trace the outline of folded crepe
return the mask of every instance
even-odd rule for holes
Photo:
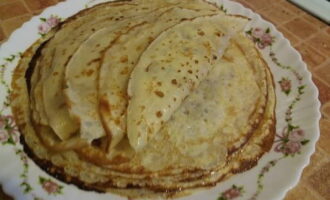
[[[162,125],[169,120],[175,110],[180,106],[182,102],[207,76],[214,66],[217,60],[221,58],[224,50],[227,46],[228,41],[234,34],[243,29],[247,21],[243,18],[220,15],[213,15],[198,18],[180,23],[170,29],[165,31],[143,52],[130,77],[128,88],[129,101],[127,111],[127,132],[130,143],[135,150],[140,150],[147,144],[149,139],[158,132]]]
[[[44,170],[65,182],[72,183],[83,189],[115,193],[133,198],[171,198],[189,194],[198,188],[212,186],[235,174],[247,170],[256,165],[261,156],[271,148],[275,131],[275,97],[273,79],[267,65],[252,42],[241,32],[248,20],[242,17],[226,15],[214,5],[202,0],[187,1],[169,0],[164,1],[136,0],[121,2],[108,2],[81,12],[65,21],[57,28],[48,33],[25,52],[13,75],[11,105],[16,122],[22,134],[21,141],[27,154]]]
[[[85,131],[85,126],[90,126],[95,127],[95,125],[89,125],[91,122],[81,123],[81,118],[74,114],[80,110],[71,111],[72,117],[66,105],[67,103],[70,108],[70,101],[68,104],[62,91],[65,86],[64,79],[64,74],[66,66],[75,52],[77,51],[80,45],[92,35],[97,30],[104,27],[112,27],[115,23],[116,35],[120,34],[120,29],[123,28],[123,32],[133,25],[127,23],[127,18],[135,19],[136,16],[143,15],[165,7],[173,6],[172,2],[160,1],[153,3],[151,1],[146,4],[139,4],[139,1],[135,2],[124,2],[112,2],[106,5],[101,9],[94,8],[87,10],[85,14],[78,17],[79,15],[71,17],[66,24],[63,24],[61,28],[56,34],[53,39],[49,41],[48,47],[44,52],[44,56],[52,58],[51,64],[43,62],[38,63],[42,66],[43,73],[37,84],[38,91],[40,86],[42,95],[36,95],[36,103],[45,104],[39,106],[41,113],[45,113],[48,118],[48,122],[57,135],[63,140],[67,139],[77,133],[80,124],[84,126],[84,131],[81,132],[82,138],[89,140],[103,136],[105,132],[94,132],[91,136],[89,131]],[[126,23],[120,23],[125,20]],[[42,116],[43,119],[47,117]],[[152,15],[148,17],[154,17]]]
[[[179,6],[174,7],[167,7],[152,13],[131,19],[127,31],[119,35],[118,31],[118,27],[113,27],[105,28],[94,34],[82,44],[71,60],[66,68],[66,82],[68,87],[66,92],[70,106],[71,113],[81,119],[81,132],[87,132],[86,134],[94,137],[90,139],[96,139],[100,136],[94,134],[103,130],[101,119],[111,142],[109,149],[116,145],[123,137],[126,130],[125,112],[127,104],[126,94],[128,79],[131,71],[137,61],[140,54],[153,39],[161,32],[170,26],[193,17],[207,14],[214,13],[214,7],[208,4],[203,7],[210,7],[206,10],[200,11],[192,10],[196,3],[192,2],[187,9]],[[92,54],[91,52],[91,46],[93,49]],[[108,108],[111,104],[111,109]],[[101,117],[98,114],[100,111]]]

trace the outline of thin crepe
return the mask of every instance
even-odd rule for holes
[[[44,110],[39,113],[43,113],[47,116],[49,124],[57,135],[63,140],[69,138],[79,130],[79,120],[78,120],[71,116],[68,110],[63,91],[65,87],[64,80],[64,71],[67,64],[74,53],[83,41],[84,41],[94,32],[102,27],[114,24],[137,15],[131,10],[135,10],[138,13],[143,14],[167,5],[172,5],[171,3],[163,2],[152,3],[145,5],[135,4],[128,2],[117,2],[109,3],[100,13],[99,9],[92,9],[87,11],[89,15],[83,15],[87,17],[78,18],[67,23],[61,28],[50,42],[45,52],[45,57],[52,57],[52,62],[50,66],[45,63],[39,63],[43,66],[43,72],[37,88],[42,91],[42,95],[35,96],[37,100],[35,101],[44,104],[38,107]],[[83,138],[91,140],[91,136],[83,135]],[[101,132],[96,135],[101,136],[105,134]],[[97,16],[97,17],[92,20],[92,16]],[[41,118],[47,118],[42,115]]]
[[[69,35],[57,35],[60,30],[80,23],[64,22],[59,29],[51,32],[34,45],[22,55],[22,59],[13,76],[11,105],[16,122],[22,134],[22,142],[25,151],[38,165],[49,173],[66,182],[72,183],[84,189],[118,193],[133,198],[165,198],[176,197],[201,187],[207,187],[254,166],[262,155],[270,149],[275,133],[275,117],[274,113],[275,101],[273,81],[267,65],[259,54],[252,41],[241,35],[231,39],[222,58],[206,60],[205,64],[212,63],[212,67],[202,80],[195,84],[195,86],[172,113],[168,120],[163,122],[159,130],[150,136],[145,146],[136,152],[126,135],[109,151],[104,147],[104,143],[111,143],[111,137],[103,137],[88,143],[81,136],[80,123],[76,132],[67,139],[61,139],[47,121],[41,123],[43,113],[38,110],[36,106],[43,108],[34,93],[38,84],[43,85],[44,70],[54,70],[50,65],[60,58],[52,56],[60,49],[53,41],[59,42],[60,37],[68,43],[74,41],[77,48],[68,52],[69,58],[64,66],[62,93],[68,84],[75,93],[84,88],[72,87],[89,83],[94,86],[86,89],[90,91],[96,86],[95,79],[84,78],[77,82],[66,79],[74,76],[75,70],[71,71],[67,67],[73,68],[80,72],[86,71],[86,64],[89,58],[102,58],[104,63],[114,55],[116,59],[121,59],[115,51],[131,53],[122,49],[142,45],[147,51],[139,50],[142,55],[137,60],[138,65],[132,64],[131,70],[140,65],[145,53],[166,34],[170,36],[169,31],[184,23],[195,22],[191,19],[185,19],[172,27],[165,23],[166,16],[173,20],[182,18],[169,15],[180,15],[182,9],[194,15],[198,8],[197,4],[191,8],[170,4],[168,10],[162,5],[156,12],[164,10],[148,21],[129,28],[124,31],[118,26],[120,34],[107,47],[104,43],[102,54],[94,54],[92,50],[102,50],[97,48],[90,48],[92,56],[80,63],[75,58],[85,55],[87,46],[92,43],[96,46],[92,39],[99,40],[93,33],[101,34],[105,27],[98,27],[93,31],[83,32],[88,35],[78,39]],[[133,35],[144,31],[161,31],[151,40],[146,40],[151,33],[135,38]],[[110,71],[121,60],[115,60],[109,65],[94,65],[95,72],[102,73],[98,67],[107,66]],[[106,16],[111,3],[107,3],[96,8]],[[93,23],[104,23],[90,18],[80,25],[86,24],[84,30]],[[211,4],[198,12],[204,13],[214,12]],[[198,44],[212,39],[201,39],[185,41],[189,43]],[[154,28],[160,19],[169,29]],[[119,80],[117,85],[127,85],[130,70],[124,77],[124,84]],[[86,19],[86,15],[92,14],[89,10],[76,15]],[[122,5],[144,3],[141,1],[124,2]],[[111,76],[110,81],[117,78],[119,71]],[[70,110],[68,98],[64,108]],[[72,17],[73,21],[79,21],[80,17]],[[209,34],[206,29],[199,36]],[[245,104],[241,103],[240,99],[246,99]],[[127,105],[122,108],[126,114]],[[217,43],[210,48],[216,49]],[[118,12],[116,16],[120,17],[122,13]],[[121,63],[119,69],[126,66]],[[80,26],[73,26],[76,31]],[[182,34],[189,36],[190,32]],[[83,102],[79,97],[77,102]],[[187,68],[186,75],[190,74]],[[45,118],[49,115],[44,112]],[[162,2],[152,1],[156,4]],[[223,35],[216,33],[217,37]],[[157,56],[154,60],[161,59]],[[119,24],[126,20],[122,19]]]
[[[129,78],[131,73],[139,59],[141,54],[160,33],[182,21],[185,21],[200,16],[214,14],[214,7],[208,4],[198,2],[200,3],[199,9],[203,6],[208,8],[201,11],[199,10],[192,10],[193,7],[197,7],[193,3],[189,4],[183,8],[177,7],[169,10],[157,18],[153,19],[153,21],[135,27],[127,33],[120,36],[104,54],[100,71],[99,87],[100,103],[100,113],[105,127],[112,135],[112,139],[109,151],[120,141],[126,132],[126,110],[128,101],[127,88]]]
[[[184,166],[182,170],[147,169],[141,170],[144,156],[148,156],[147,152],[142,151],[130,161],[118,165],[115,163],[111,166],[94,165],[90,159],[82,159],[87,155],[82,155],[77,151],[63,151],[59,153],[50,153],[40,141],[29,121],[29,115],[24,115],[28,110],[29,106],[20,102],[26,102],[27,92],[18,94],[17,92],[22,92],[25,84],[24,77],[20,79],[23,68],[18,68],[15,72],[15,80],[13,84],[14,91],[13,110],[19,126],[23,132],[26,143],[32,149],[34,153],[28,152],[38,162],[45,159],[51,161],[56,173],[68,178],[66,181],[70,180],[81,186],[86,188],[104,191],[115,192],[133,197],[146,196],[160,196],[159,192],[165,196],[177,194],[178,191],[186,191],[198,187],[208,186],[226,178],[239,171],[244,171],[252,166],[244,166],[245,162],[255,163],[258,158],[271,147],[274,134],[274,112],[275,100],[272,79],[267,67],[254,47],[252,42],[245,38],[236,41],[237,45],[231,45],[223,57],[226,58],[225,64],[219,67],[236,68],[234,69],[223,69],[219,68],[219,74],[220,82],[235,83],[236,79],[243,80],[248,79],[252,84],[259,80],[251,81],[251,72],[255,66],[261,66],[260,71],[266,70],[267,94],[267,105],[263,113],[259,123],[254,129],[251,137],[247,138],[245,143],[240,150],[226,156],[226,165],[222,162],[211,170],[185,170],[188,166]],[[161,158],[165,154],[164,160],[168,158],[176,158],[181,157],[184,161],[185,157],[178,156],[177,152],[173,151],[169,151],[167,155],[160,151],[163,147],[175,145],[173,142],[167,143],[166,140],[153,140],[159,143],[149,143],[145,149],[149,148],[149,153],[152,153],[153,148],[157,148]],[[248,77],[240,77],[230,78],[231,70],[238,71],[240,67],[246,67],[245,72],[249,72]],[[242,66],[236,64],[241,63],[242,55],[248,61]],[[188,98],[199,100],[193,96],[187,98],[186,106],[190,105]],[[184,114],[184,110],[178,109],[174,115],[181,112]],[[182,164],[172,166],[178,169]],[[203,88],[205,82],[199,85]],[[221,75],[228,78],[221,79]],[[221,98],[221,95],[212,98]],[[159,164],[158,160],[154,160],[155,163]],[[226,89],[223,85],[218,87]],[[136,188],[142,189],[132,189],[132,185]],[[198,88],[194,91],[198,94]],[[174,122],[168,121],[169,125]],[[42,165],[45,161],[38,163]],[[17,86],[22,89],[17,90]],[[239,88],[234,89],[239,92]],[[208,76],[206,80],[212,77]],[[148,147],[153,144],[152,148]],[[237,94],[234,90],[233,94]],[[213,157],[209,154],[209,158]]]
[[[215,62],[221,58],[224,50],[227,46],[228,40],[239,31],[243,29],[247,21],[246,19],[232,16],[215,15],[213,16],[200,17],[190,21],[183,22],[164,32],[155,40],[141,56],[131,75],[128,88],[129,101],[127,111],[127,132],[130,143],[135,150],[141,150],[147,144],[151,137],[156,134],[164,123],[169,120],[175,110],[179,107],[186,96],[198,86],[200,82],[206,78],[208,74],[213,68]]]

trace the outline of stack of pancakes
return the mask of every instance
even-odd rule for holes
[[[82,11],[66,20],[34,44],[24,53],[20,62],[13,75],[11,104],[15,119],[22,134],[21,140],[27,153],[38,165],[49,173],[66,182],[75,184],[84,189],[106,192],[112,192],[131,197],[174,197],[186,194],[197,188],[212,186],[234,174],[247,170],[257,164],[258,159],[271,148],[275,130],[275,96],[272,76],[266,64],[252,42],[242,32],[248,20],[244,17],[225,14],[215,5],[203,0],[133,0],[104,3]]]

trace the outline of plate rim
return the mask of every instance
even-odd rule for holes
[[[268,26],[270,26],[272,30],[276,30],[279,34],[280,38],[278,39],[285,41],[289,47],[292,52],[299,58],[298,65],[302,67],[306,83],[314,91],[314,96],[309,98],[313,100],[317,109],[315,110],[316,118],[315,122],[311,123],[315,126],[316,130],[313,134],[315,138],[313,144],[306,147],[306,156],[304,156],[304,163],[299,166],[298,172],[295,177],[291,182],[287,188],[286,186],[279,196],[280,199],[282,199],[288,191],[297,185],[302,175],[302,173],[305,167],[310,164],[312,154],[314,153],[316,148],[316,144],[320,137],[320,129],[319,122],[321,118],[321,111],[320,113],[321,104],[319,98],[319,91],[312,79],[312,73],[308,70],[307,65],[303,60],[301,54],[293,47],[291,43],[277,28],[274,24],[266,20],[257,13],[250,9],[237,2],[230,0],[207,0],[214,2],[222,2],[224,5],[228,3],[236,5],[250,13],[257,16],[258,20],[261,20],[262,22],[266,22]],[[30,30],[35,23],[39,22],[40,17],[46,16],[53,12],[60,7],[70,6],[70,4],[79,4],[83,5],[89,2],[88,0],[65,0],[67,1],[60,2],[43,10],[39,15],[34,16],[28,21],[23,24],[12,33],[4,43],[0,45],[0,58],[3,58],[13,53],[17,53],[11,50],[15,49],[11,46],[15,45],[16,41],[23,36],[26,30]],[[3,190],[8,193],[10,190],[2,182]],[[24,49],[26,50],[32,44],[30,44]],[[36,38],[32,43],[39,39],[37,36]],[[7,49],[12,52],[6,52]],[[102,3],[102,0],[99,2],[97,3]],[[110,0],[104,0],[107,1],[112,1]],[[85,9],[83,8],[78,11]]]

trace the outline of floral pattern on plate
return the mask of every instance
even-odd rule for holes
[[[289,105],[285,114],[284,119],[286,123],[286,126],[282,128],[281,132],[276,134],[275,137],[274,146],[273,150],[276,152],[281,154],[281,157],[275,159],[270,161],[263,167],[258,175],[256,191],[248,200],[256,200],[259,195],[262,191],[264,187],[263,185],[263,181],[265,174],[281,160],[288,157],[289,155],[292,157],[300,153],[301,148],[309,142],[309,140],[305,138],[305,133],[299,126],[291,124],[293,120],[292,115],[292,111],[295,105],[301,100],[301,96],[304,94],[304,90],[306,86],[302,82],[303,78],[293,67],[284,65],[279,62],[274,52],[271,49],[269,52],[269,57],[273,60],[274,64],[284,70],[288,70],[297,80],[299,84],[296,89],[297,90],[297,94],[294,99]],[[271,48],[272,45],[275,41],[275,37],[271,35],[269,28],[263,29],[260,27],[256,27],[246,31],[247,36],[255,43],[261,51],[267,47]],[[283,78],[277,82],[282,91],[289,99],[292,86],[290,78]]]
[[[43,36],[49,32],[49,31],[55,27],[61,22],[61,18],[59,18],[59,17],[55,15],[51,15],[50,17],[46,19],[47,18],[40,18],[40,19],[42,22],[38,27],[39,34],[42,36]]]
[[[233,185],[227,189],[220,187],[223,191],[218,196],[212,199],[221,200],[232,200],[241,199],[256,200],[264,190],[264,181],[267,177],[267,173],[273,170],[277,164],[283,160],[292,159],[301,154],[305,145],[309,145],[309,134],[294,121],[295,106],[302,101],[303,94],[310,83],[305,81],[305,76],[300,73],[301,69],[298,70],[297,66],[292,66],[283,64],[277,54],[278,52],[273,50],[273,44],[279,39],[272,34],[271,28],[257,25],[249,29],[246,33],[249,38],[254,41],[259,50],[268,56],[272,63],[280,69],[283,76],[276,80],[276,86],[282,92],[289,103],[283,116],[280,116],[279,120],[283,120],[284,126],[278,129],[272,151],[277,156],[267,157],[267,162],[262,166],[258,166],[259,173],[256,174],[257,178],[254,186],[255,190],[248,190],[248,185]],[[30,196],[34,200],[43,200],[49,197],[70,195],[64,192],[66,185],[59,183],[49,176],[45,177],[41,172],[32,176],[38,177],[38,181],[32,181],[30,174],[31,161],[24,152],[19,142],[19,132],[10,113],[10,98],[10,82],[5,80],[5,73],[11,64],[19,60],[21,54],[19,51],[16,55],[12,54],[4,58],[2,64],[0,63],[0,84],[5,90],[6,96],[2,102],[3,106],[0,109],[0,149],[10,147],[14,153],[21,162],[23,167],[21,174],[19,174],[20,183],[19,187],[23,193]],[[35,29],[41,38],[51,30],[57,27],[64,17],[58,12],[48,16],[39,18],[41,22]],[[85,8],[90,7],[89,3],[95,4],[96,0],[86,0]],[[230,13],[231,9],[221,5],[222,10]],[[252,20],[262,21],[260,18],[256,18]],[[230,5],[229,1],[222,0]],[[241,10],[247,9],[240,7]],[[46,195],[42,194],[42,190]]]

